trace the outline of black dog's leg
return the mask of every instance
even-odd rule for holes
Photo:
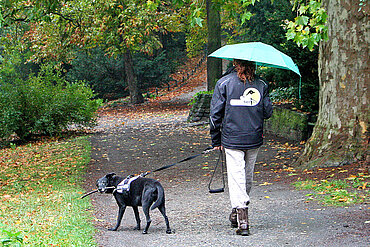
[[[147,234],[148,233],[148,229],[151,223],[151,219],[149,213],[150,204],[143,204],[143,211],[145,215],[146,219],[146,225],[144,231],[143,229],[143,234]]]
[[[135,216],[137,224],[137,226],[133,229],[136,230],[140,230],[141,228],[140,224],[141,222],[139,214],[138,207],[136,206],[132,206],[132,207],[134,211]]]
[[[145,234],[149,233],[148,232],[148,229],[151,223],[151,219],[149,213],[150,207],[153,203],[155,199],[154,197],[153,199],[153,194],[155,191],[155,189],[153,188],[146,188],[148,189],[144,189],[142,197],[142,207],[144,214],[146,218],[146,224],[145,228],[142,233]]]
[[[120,225],[122,218],[126,208],[126,206],[119,205],[119,211],[117,219],[117,223],[115,227],[113,228],[109,228],[108,230],[112,231],[116,231]]]
[[[166,233],[169,234],[173,233],[172,232],[170,228],[168,217],[166,216],[166,212],[164,204],[163,204],[158,207],[158,208],[161,213],[163,216],[165,220],[166,226],[167,230],[166,228]]]

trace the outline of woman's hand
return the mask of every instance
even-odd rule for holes
[[[216,146],[212,149],[217,150],[223,150],[223,147],[221,146]]]

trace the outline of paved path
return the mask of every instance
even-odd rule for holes
[[[266,143],[262,148],[257,162],[254,186],[252,190],[250,212],[251,236],[243,237],[235,235],[235,230],[229,227],[228,215],[230,211],[228,192],[217,194],[209,194],[207,188],[211,171],[215,163],[216,154],[202,156],[182,164],[151,175],[151,177],[159,180],[165,188],[167,212],[174,234],[166,234],[164,221],[158,210],[151,211],[152,224],[147,235],[133,229],[135,224],[132,208],[127,209],[120,228],[115,233],[106,230],[115,224],[118,209],[112,195],[96,194],[91,196],[96,219],[97,234],[96,238],[100,246],[130,247],[135,246],[155,247],[162,246],[274,246],[370,246],[369,224],[365,222],[370,220],[369,205],[357,205],[346,208],[326,207],[314,202],[306,203],[306,191],[296,191],[273,170],[277,167],[289,166],[292,159],[298,155],[297,149],[280,152],[282,144],[272,137],[266,137]],[[186,112],[180,112],[176,115],[157,114],[140,121],[127,119],[123,116],[111,119],[108,125],[102,124],[105,118],[101,119],[100,132],[92,136],[92,159],[85,185],[87,190],[94,189],[96,179],[110,172],[126,175],[154,169],[166,165],[198,153],[210,144],[208,133],[208,126],[189,126],[186,122]],[[145,220],[140,210],[143,226]],[[221,178],[215,177],[218,182]],[[125,122],[124,124],[111,124]]]

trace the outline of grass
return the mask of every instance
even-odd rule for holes
[[[92,216],[88,209],[92,206],[89,200],[81,200],[80,197],[83,192],[81,178],[90,159],[91,148],[87,137],[75,137],[64,140],[53,140],[35,143],[17,147],[13,145],[9,148],[0,150],[0,187],[0,245],[8,246],[96,246],[94,235],[95,231],[92,222]]]
[[[312,193],[307,194],[308,200],[318,200],[326,205],[339,206],[347,206],[353,204],[364,203],[368,199],[369,193],[368,183],[366,180],[370,177],[360,173],[359,174],[351,176],[345,179],[321,180],[322,181],[312,180],[300,181],[293,183],[296,188],[302,190],[312,190]]]

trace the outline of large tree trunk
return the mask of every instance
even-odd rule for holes
[[[360,10],[359,0],[322,0],[328,14],[329,41],[320,43],[319,58],[319,71],[320,87],[319,102],[320,106],[318,117],[312,136],[307,143],[303,154],[298,161],[301,168],[336,166],[351,163],[358,160],[365,160],[369,163],[369,154],[368,150],[369,140],[369,56],[368,52],[369,46],[369,20],[365,9]]]
[[[144,103],[144,99],[140,91],[137,78],[134,72],[133,63],[131,53],[129,49],[125,49],[127,50],[124,53],[124,61],[126,77],[126,81],[128,85],[130,96],[130,102],[134,104]]]
[[[207,15],[208,37],[208,46],[207,55],[208,55],[217,49],[221,47],[221,33],[220,12],[216,5],[211,0],[207,0],[206,5],[207,3]],[[213,90],[217,81],[221,77],[222,73],[222,60],[218,58],[213,58],[207,57],[207,90]]]

